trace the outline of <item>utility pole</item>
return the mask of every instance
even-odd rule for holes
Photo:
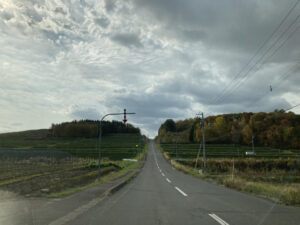
[[[197,169],[198,160],[201,152],[201,148],[202,144],[201,142],[198,150],[198,151],[196,160],[194,169]]]
[[[254,154],[254,136],[252,134],[252,151]]]
[[[202,111],[202,128],[203,144],[203,159],[204,171],[206,168],[206,152],[205,137],[205,131],[204,118],[204,114]]]
[[[234,178],[234,168],[235,170],[234,162],[234,158],[233,158],[232,171],[232,181]]]
[[[178,137],[176,133],[176,159],[178,159]]]
[[[171,134],[172,140],[171,138],[172,141],[173,146],[175,143],[175,155],[177,160],[178,156],[178,138],[179,136],[177,132],[175,133],[177,134]],[[174,140],[175,137],[175,142]]]
[[[205,137],[205,128],[204,117],[204,113],[202,112],[196,115],[201,115],[202,119],[201,117],[201,124],[200,122],[202,129],[202,136],[203,152],[203,167],[205,171],[206,167],[206,152]]]
[[[123,118],[124,125],[127,121],[126,116],[128,114],[137,114],[135,113],[127,113],[126,110],[125,108],[123,113],[110,113],[103,116],[100,121],[99,126],[99,135],[98,139],[99,137],[98,149],[99,147],[98,152],[98,181],[100,181],[101,176],[100,172],[101,168],[101,150],[102,134],[102,123],[105,117],[113,115],[124,115],[124,120]]]

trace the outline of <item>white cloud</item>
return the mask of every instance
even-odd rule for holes
[[[47,127],[54,123],[80,118],[95,119],[106,113],[122,111],[126,107],[130,111],[137,111],[137,115],[130,117],[129,121],[141,127],[143,131],[151,136],[155,135],[160,124],[166,118],[182,119],[193,116],[200,110],[211,113],[218,113],[246,111],[271,111],[276,108],[284,108],[299,103],[300,81],[299,71],[295,65],[300,55],[299,31],[276,54],[262,65],[255,66],[246,80],[238,88],[234,88],[218,101],[213,101],[247,62],[256,49],[274,29],[294,2],[292,1],[231,1],[215,4],[208,0],[188,0],[184,2],[179,0],[127,1],[104,1],[88,0],[76,1],[50,0],[9,0],[0,3],[0,132]],[[284,30],[297,14],[293,12],[280,31]],[[271,84],[274,91],[268,91]],[[300,108],[294,110],[299,113]]]

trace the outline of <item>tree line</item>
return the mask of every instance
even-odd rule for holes
[[[300,149],[300,116],[291,112],[286,113],[284,110],[276,110],[273,112],[267,113],[263,112],[255,113],[248,112],[250,113],[225,114],[207,117],[204,122],[206,142],[211,143],[237,144],[248,145],[252,144],[252,138],[255,146],[265,146],[285,149],[289,148],[294,149]],[[162,143],[172,143],[176,141],[179,143],[191,143],[196,142],[198,143],[202,141],[202,128],[200,122],[200,118],[195,118],[193,119],[189,119],[177,121],[170,119],[166,120],[160,127],[158,133],[157,140]]]
[[[51,128],[50,129],[51,136],[55,137],[72,138],[77,137],[94,138],[99,136],[99,127],[100,121],[86,120],[78,120],[80,121],[74,120],[76,121],[69,122],[65,122],[58,124],[52,124]],[[102,135],[106,135],[112,133],[135,133],[140,134],[140,129],[133,126],[133,125],[129,124],[125,124],[119,121],[102,121]]]

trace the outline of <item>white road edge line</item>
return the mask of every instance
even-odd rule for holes
[[[215,214],[207,214],[210,216],[220,224],[223,225],[230,225],[228,223],[223,220]]]
[[[171,182],[167,177],[166,180],[168,183],[172,183]]]
[[[164,172],[163,174],[162,172],[162,176],[165,176]]]
[[[184,196],[187,197],[188,195],[180,189],[179,188],[175,186],[175,189],[179,192]]]

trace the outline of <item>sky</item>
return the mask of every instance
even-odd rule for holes
[[[195,117],[196,113],[203,112],[205,116],[226,113],[270,111],[277,109],[287,109],[300,103],[300,5],[297,0],[225,0],[221,1],[201,0],[61,0],[2,0],[0,4],[0,133],[32,129],[49,128],[51,124],[81,119],[98,119],[105,114],[123,112],[124,108],[137,115],[128,115],[128,122],[140,127],[143,133],[151,137],[155,136],[161,123],[170,118],[177,120]],[[107,119],[122,120],[122,116],[114,116]],[[296,113],[300,113],[300,106],[291,110]]]

